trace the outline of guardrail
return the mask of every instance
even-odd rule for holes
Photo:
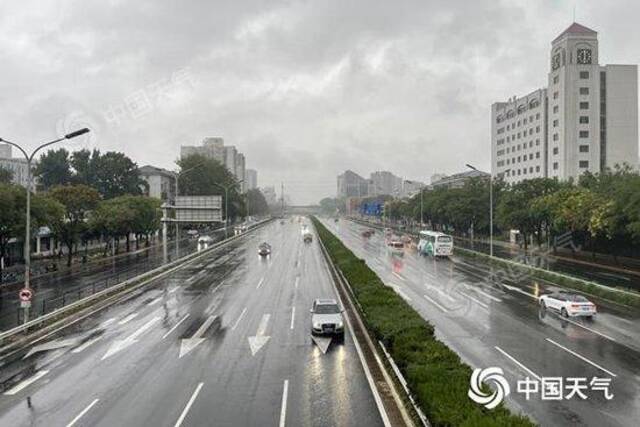
[[[136,289],[135,284],[146,279],[155,279],[161,277],[174,271],[181,267],[184,262],[192,261],[206,255],[210,252],[226,245],[247,235],[248,232],[259,228],[271,221],[271,218],[254,224],[244,233],[232,236],[227,239],[218,242],[199,252],[192,253],[166,264],[103,290],[58,309],[18,326],[4,332],[0,333],[0,345],[4,345],[6,340],[34,329],[41,327],[45,324],[64,317],[73,312],[77,311],[102,299],[107,297],[111,297],[126,290],[132,290]],[[0,353],[4,352],[4,348],[0,348]]]

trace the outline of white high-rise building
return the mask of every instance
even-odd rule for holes
[[[637,65],[599,65],[599,46],[596,32],[574,22],[552,42],[548,78],[548,87],[534,92],[522,98],[513,98],[506,102],[494,103],[492,107],[492,170],[494,174],[502,174],[508,182],[516,182],[524,179],[541,176],[564,180],[577,177],[586,171],[599,172],[605,168],[626,163],[634,167],[638,166],[638,86]],[[531,122],[532,114],[534,118],[533,126]]]
[[[257,171],[253,169],[246,169],[245,171],[245,175],[246,189],[249,190],[257,189],[258,188],[257,179]]]

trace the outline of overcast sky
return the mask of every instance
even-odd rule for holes
[[[453,173],[463,170],[467,161],[488,171],[490,156],[490,103],[546,86],[550,41],[572,23],[576,4],[576,21],[599,32],[600,63],[640,63],[640,4],[637,0],[579,1],[542,0],[408,1],[255,1],[57,0],[0,0],[0,136],[30,146],[82,126],[92,127],[92,137],[66,144],[67,148],[94,148],[123,151],[141,165],[149,164],[174,169],[180,145],[198,144],[206,136],[220,136],[246,154],[247,167],[258,169],[259,186],[284,184],[294,203],[311,203],[336,192],[336,175],[348,168],[366,176],[373,170],[389,170],[408,179],[428,180],[432,173]]]

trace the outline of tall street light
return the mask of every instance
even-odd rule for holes
[[[30,155],[19,145],[2,138],[0,138],[0,142],[14,146],[23,154],[27,162],[27,175],[26,198],[26,215],[25,238],[24,248],[25,268],[25,288],[30,290],[30,241],[31,237],[30,233],[31,229],[31,183],[32,179],[31,174],[32,162],[37,152],[44,148],[53,144],[67,139],[71,139],[85,134],[91,131],[87,128],[84,128],[67,134],[61,138],[39,145]],[[28,320],[28,311],[25,310],[25,324]]]
[[[185,170],[181,170],[181,171],[175,174],[175,186],[174,207],[177,203],[177,198],[179,195],[179,190],[178,181],[181,175],[185,174],[204,165],[206,162],[202,162],[192,167]],[[176,220],[175,226],[176,244],[175,242],[176,259],[180,258],[179,257],[179,224]]]
[[[228,193],[229,189],[239,185],[243,182],[244,182],[244,178],[243,180],[236,181],[236,182],[230,185],[225,185],[227,186],[217,183],[213,184],[221,188],[225,191],[225,238],[228,238]]]

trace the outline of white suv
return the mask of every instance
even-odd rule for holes
[[[583,316],[591,319],[597,312],[595,304],[586,299],[584,296],[563,291],[559,291],[554,293],[542,295],[539,298],[540,306],[544,309],[548,309],[547,308],[558,311],[563,317],[568,317]]]

